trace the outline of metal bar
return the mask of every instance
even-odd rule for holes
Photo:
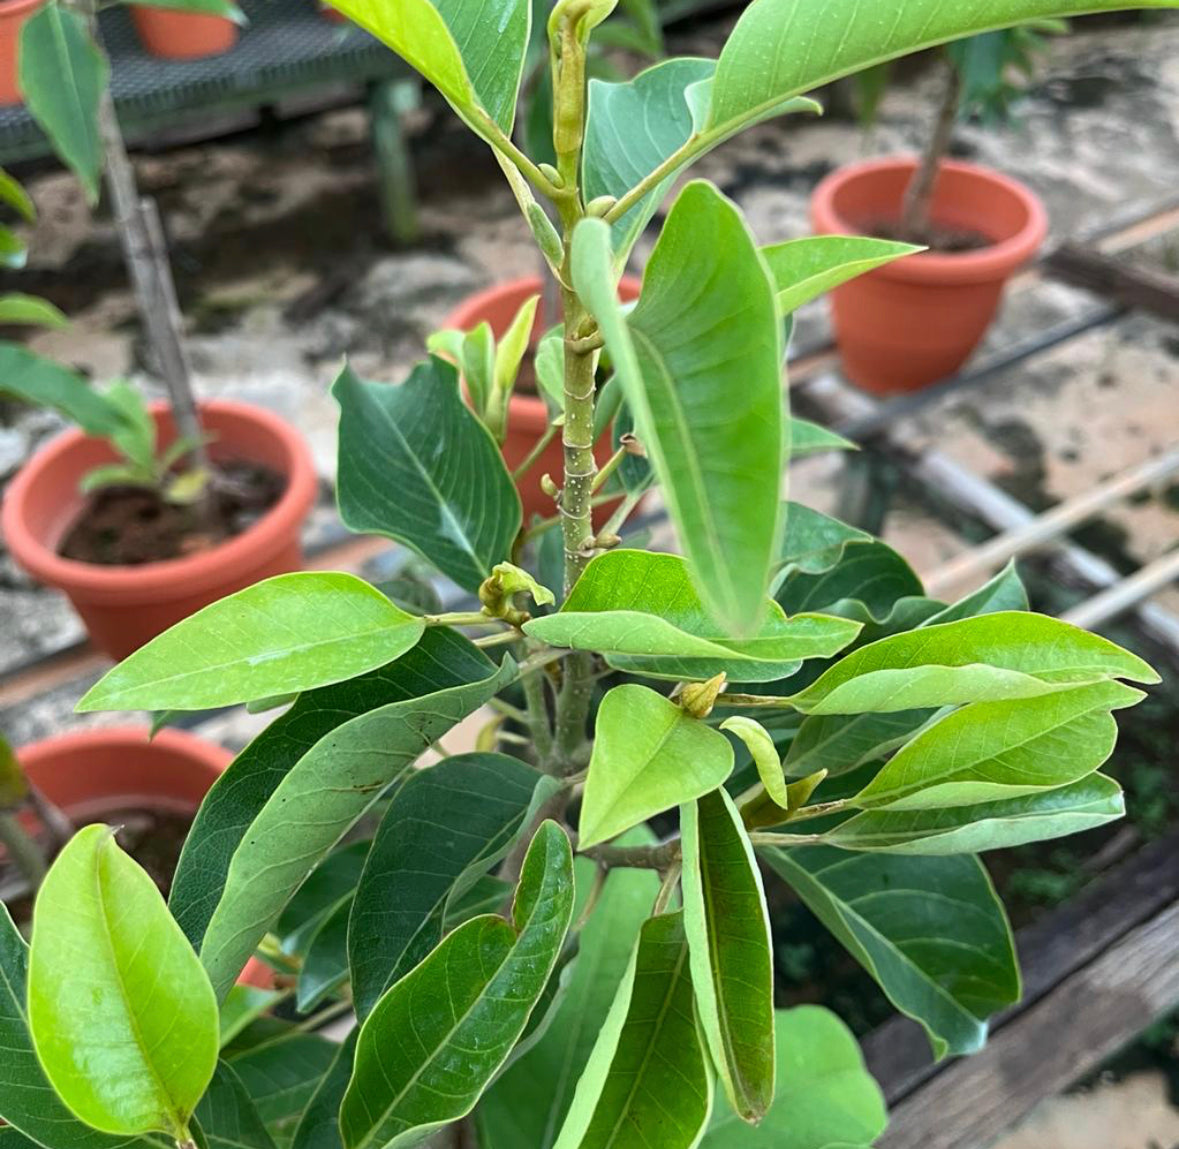
[[[1022,526],[1009,530],[935,570],[925,580],[928,591],[935,596],[966,579],[992,570],[1013,557],[1030,550],[1050,544],[1069,528],[1085,521],[1114,503],[1179,471],[1179,447],[1116,475],[1112,478],[1036,517]]]
[[[1074,607],[1061,616],[1063,620],[1084,628],[1092,628],[1118,616],[1151,595],[1179,579],[1179,550],[1173,550],[1115,585]]]

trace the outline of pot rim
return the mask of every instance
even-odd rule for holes
[[[27,494],[38,481],[45,465],[62,458],[91,437],[77,428],[68,429],[32,455],[8,486],[0,513],[0,528],[17,561],[35,578],[54,587],[121,600],[174,596],[179,583],[192,591],[224,580],[227,567],[255,565],[251,555],[271,550],[307,514],[316,496],[318,482],[310,451],[299,432],[280,417],[267,409],[236,400],[216,399],[199,404],[200,411],[221,413],[256,423],[280,441],[290,461],[286,489],[276,504],[245,532],[200,554],[133,566],[105,566],[63,558],[41,540],[25,522],[23,512]],[[168,403],[158,400],[148,406],[153,416],[168,412]]]
[[[17,18],[41,6],[46,0],[0,0],[0,19],[8,19]]]
[[[911,283],[971,283],[1006,278],[1016,268],[1030,260],[1047,237],[1049,224],[1046,209],[1037,194],[1021,182],[985,166],[956,160],[945,160],[942,165],[943,171],[986,183],[1017,199],[1027,214],[1026,223],[1013,235],[980,250],[956,253],[920,252],[873,270],[873,276]],[[811,203],[812,223],[819,234],[859,235],[861,230],[846,220],[835,207],[836,195],[849,184],[900,170],[914,171],[919,159],[914,156],[896,156],[861,161],[838,168],[822,180],[813,193]]]
[[[220,776],[234,757],[229,750],[185,730],[168,727],[162,729],[152,738],[149,725],[137,724],[106,727],[84,728],[65,732],[16,748],[14,752],[22,769],[36,769],[63,755],[71,755],[96,746],[120,748],[133,753],[155,748],[181,754]]]

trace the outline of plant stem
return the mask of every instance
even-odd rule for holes
[[[20,823],[18,817],[11,811],[2,811],[0,815],[0,842],[5,848],[10,858],[25,877],[34,891],[47,874],[47,862],[39,846]]]
[[[714,705],[719,707],[724,706],[740,708],[769,709],[795,709],[791,700],[787,697],[771,695],[758,695],[738,693],[722,693],[717,695]]]
[[[505,631],[503,632],[494,634],[475,639],[473,641],[473,645],[482,649],[503,645],[515,642],[519,638],[519,634],[514,631]]]
[[[423,622],[428,626],[487,626],[500,627],[504,625],[501,620],[493,618],[480,611],[470,612],[452,612],[435,615],[423,615]]]
[[[524,533],[523,538],[524,544],[531,541],[550,530],[563,524],[564,516],[556,515],[538,522]],[[604,495],[595,495],[591,500],[591,509],[612,502],[618,497],[614,494],[606,494]]]
[[[681,843],[679,838],[674,838],[657,846],[619,846],[607,845],[597,846],[581,851],[584,855],[607,867],[616,868],[621,867],[651,869],[666,871],[671,867],[679,863],[681,852]]]
[[[959,70],[947,56],[945,63],[947,73],[945,90],[933,131],[921,160],[904,193],[898,238],[914,242],[927,242],[931,222],[930,217],[933,196],[940,167],[950,148],[962,94],[962,79]]]
[[[755,846],[761,845],[772,846],[780,848],[792,848],[810,845],[821,844],[824,840],[823,835],[819,834],[802,835],[798,834],[781,834],[769,832],[751,832],[748,836],[750,843]]]
[[[554,438],[559,428],[556,424],[549,424],[521,463],[512,473],[513,481],[518,482],[535,465]]]
[[[553,755],[553,733],[546,695],[543,675],[540,670],[535,670],[522,676],[522,686],[526,700],[527,712],[521,716],[529,728],[538,758],[543,767],[551,762]]]
[[[682,872],[682,862],[678,859],[668,867],[651,910],[651,916],[657,916],[665,912],[670,902],[676,886],[680,879]]]
[[[839,812],[847,806],[847,799],[840,799],[801,807],[790,814],[789,821],[794,822],[806,820]]]
[[[596,492],[605,484],[618,468],[627,452],[625,447],[620,447],[599,471],[592,484],[592,491]]]
[[[612,514],[599,533],[603,535],[618,534],[621,528],[640,501],[646,493],[646,488],[628,493]]]

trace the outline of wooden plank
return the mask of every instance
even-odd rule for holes
[[[1045,270],[1051,275],[1110,298],[1126,306],[1148,310],[1167,320],[1179,320],[1179,278],[1137,266],[1075,243],[1065,243],[1046,259]]]
[[[995,1035],[985,1049],[974,1057],[954,1062],[892,1111],[891,1125],[878,1149],[981,1149],[1025,1117],[1042,1099],[1054,1096],[1091,1071],[1179,1002],[1179,903],[1174,903],[1060,984]]]

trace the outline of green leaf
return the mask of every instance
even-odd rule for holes
[[[985,1042],[988,1016],[1020,999],[1019,976],[1008,922],[985,869],[974,856],[916,859],[889,855],[851,854],[825,845],[785,849],[758,849],[763,860],[791,886],[808,907],[878,983],[895,1007],[924,1026],[936,1055],[975,1053]]]
[[[723,672],[734,682],[774,681],[794,673],[804,659],[829,657],[848,645],[860,631],[859,623],[811,614],[788,618],[779,606],[764,597],[761,619],[750,637],[736,639],[710,617],[693,584],[686,562],[678,556],[622,548],[600,556],[591,562],[559,612],[525,623],[524,631],[551,644],[605,653],[610,666],[626,672],[679,680],[707,679]]]
[[[443,921],[448,905],[505,854],[523,823],[543,776],[519,760],[501,754],[475,753],[453,756],[412,776],[391,800],[375,838],[357,888],[347,940],[357,1017],[364,1018],[391,985],[425,958],[442,937]]]
[[[60,159],[76,173],[91,204],[97,203],[103,160],[103,151],[98,128],[97,104],[109,78],[109,62],[91,37],[85,16],[54,1],[35,11],[21,27],[18,54],[18,85],[31,115],[43,129]]]
[[[858,814],[823,834],[825,841],[842,849],[930,856],[969,853],[1016,846],[1068,835],[1099,826],[1124,816],[1125,804],[1119,784],[1098,772],[1074,783],[1013,798],[1001,798],[964,806],[928,809],[872,810]]]
[[[235,704],[258,698],[306,690],[343,681],[392,661],[416,644],[424,631],[423,621],[400,610],[369,583],[347,573],[301,572],[273,577],[212,603],[152,640],[105,675],[78,703],[78,711],[149,709],[197,710]]]
[[[842,284],[865,273],[923,249],[914,245],[864,237],[830,235],[809,237],[761,248],[776,289],[779,309],[784,314],[790,314],[806,303]]]
[[[499,340],[495,352],[493,371],[493,390],[509,395],[514,388],[517,375],[530,341],[540,296],[536,294],[530,297],[521,305],[507,330]]]
[[[774,1104],[757,1129],[750,1129],[723,1101],[719,1104],[699,1149],[839,1149],[843,1146],[870,1146],[883,1132],[888,1121],[880,1089],[865,1068],[862,1055],[853,1034],[835,1014],[817,1005],[805,1005],[776,1013],[777,1078]]]
[[[806,574],[816,575],[825,573],[841,561],[849,542],[873,542],[872,535],[799,503],[788,502],[785,513],[785,527],[779,558],[784,570],[798,570]]]
[[[1027,593],[1012,561],[984,585],[931,617],[921,625],[929,626],[1002,611],[1027,611],[1029,607]]]
[[[859,450],[859,446],[850,440],[818,424],[795,417],[792,421],[792,439],[790,451],[791,460],[809,455],[833,450],[852,451]]]
[[[709,184],[694,181],[677,198],[646,267],[642,295],[632,314],[624,318],[615,294],[608,225],[592,218],[579,224],[573,239],[573,282],[599,324],[644,445],[661,482],[668,509],[708,612],[737,635],[753,631],[764,611],[764,596],[779,537],[779,489],[789,441],[781,379],[781,329],[768,273],[738,210]]]
[[[556,1143],[556,1149],[620,1149],[624,1146],[657,1146],[661,1149],[692,1149],[706,1124],[712,1104],[712,1080],[696,1023],[683,913],[677,912],[652,918],[643,925],[635,951],[577,1089],[569,1114]]]
[[[189,1117],[213,1075],[219,1042],[217,1006],[206,977],[187,940],[170,915],[154,882],[116,843],[110,828],[97,823],[80,830],[59,854],[37,895],[28,973],[29,1023],[37,1055],[57,1095],[78,1118],[105,1132],[131,1135],[157,1131],[182,1139]]]
[[[274,1143],[245,1087],[237,1073],[228,1062],[219,1061],[207,1091],[196,1108],[195,1115],[209,1149],[274,1149]]]
[[[476,880],[466,892],[454,897],[448,902],[443,920],[443,933],[447,933],[465,922],[478,915],[497,911],[508,899],[512,890],[511,884],[500,878],[488,875],[484,875]]]
[[[1114,677],[1147,683],[1159,682],[1158,675],[1144,661],[1107,640],[1046,616],[1022,612],[997,612],[890,636],[851,652],[790,701],[803,712],[823,714],[886,711],[1032,697]]]
[[[358,715],[322,736],[283,777],[252,821],[229,861],[221,896],[206,928],[200,954],[219,998],[226,993],[253,950],[301,884],[349,828],[359,819],[432,743],[512,681],[517,671],[509,658],[499,670],[469,647],[451,654],[448,664],[436,663],[429,647],[396,671],[407,697]]]
[[[293,1136],[291,1149],[342,1149],[338,1117],[339,1109],[352,1073],[358,1029],[354,1028],[339,1048],[335,1057],[306,1106]]]
[[[350,894],[330,910],[307,941],[297,983],[296,1006],[301,1013],[308,1013],[338,990],[348,979],[348,930],[353,898]]]
[[[0,341],[0,394],[9,395],[28,403],[53,408],[90,435],[110,436],[122,427],[123,419],[117,408],[96,391],[78,374],[19,345]]]
[[[221,1005],[219,1030],[220,1043],[223,1048],[234,1040],[239,1034],[260,1017],[269,1012],[272,1007],[287,995],[281,990],[264,989],[246,984],[236,984]]]
[[[304,952],[311,939],[338,903],[354,892],[361,875],[371,844],[371,840],[360,840],[335,848],[306,879],[281,913],[274,931],[280,939],[284,953],[299,954]],[[254,805],[255,814],[260,806]]]
[[[60,329],[68,326],[69,320],[55,305],[42,298],[16,292],[0,293],[0,323],[32,325]]]
[[[721,785],[733,769],[733,750],[727,739],[659,694],[643,686],[629,684],[612,688],[602,701],[596,720],[596,735],[584,791],[579,828],[579,845],[583,849],[614,837],[665,810],[698,797]]]
[[[357,1044],[355,1068],[340,1110],[340,1125],[346,1149],[417,1144],[432,1130],[468,1114],[489,1082],[509,1056],[554,968],[571,920],[574,891],[571,848],[565,832],[553,822],[545,821],[535,835],[524,862],[510,923],[494,914],[474,919],[450,934],[425,961],[394,985],[364,1022]],[[416,1036],[412,1044],[403,1040],[410,1031]]]
[[[513,1062],[482,1099],[476,1114],[482,1149],[551,1149],[574,1097],[574,1091],[608,1015],[619,984],[627,970],[638,934],[658,891],[659,879],[654,871],[615,868],[608,875],[598,901],[579,937],[579,948],[566,993],[542,1038],[520,1060]],[[594,881],[595,867],[585,858],[576,863],[578,902],[583,902]],[[635,833],[636,844],[654,840],[646,831]]]
[[[28,253],[26,245],[9,227],[0,224],[0,267],[19,270],[26,266]]]
[[[733,801],[722,788],[681,807],[684,922],[690,950],[692,982],[703,1031],[730,1104],[742,1119],[755,1124],[766,1114],[773,1100],[775,1077],[773,967],[768,912],[756,859]]]
[[[884,621],[900,599],[923,594],[922,584],[905,559],[884,543],[875,540],[863,542],[851,540],[845,543],[840,562],[821,573],[812,575],[801,569],[793,569],[779,574],[775,581],[774,598],[790,614],[806,611],[826,610],[841,613],[849,606],[848,613],[865,621]]]
[[[771,734],[756,720],[740,715],[735,715],[722,722],[718,729],[733,733],[745,744],[755,764],[760,781],[772,801],[784,811],[790,808],[790,799],[780,757]]]
[[[405,383],[398,386],[362,381],[346,366],[331,389],[340,406],[338,502],[342,518],[352,531],[386,535],[412,548],[466,590],[476,592],[495,564],[508,559],[523,518],[519,496],[491,434],[461,400],[455,367],[434,357],[416,366]]]
[[[1145,696],[1142,692],[1117,682],[1108,681],[1036,697],[973,703],[936,720],[900,750],[851,801],[859,808],[922,809],[961,806],[1036,793],[1074,782],[1097,770],[1112,752],[1117,738],[1117,725],[1110,710],[1133,706]]]
[[[11,207],[28,223],[34,223],[38,217],[34,202],[22,185],[5,170],[0,169],[0,201]]]
[[[970,5],[948,4],[941,0],[909,0],[887,20],[870,18],[860,0],[833,0],[824,6],[819,20],[806,0],[755,0],[744,11],[724,47],[718,62],[706,124],[709,132],[730,133],[763,117],[782,101],[884,61],[893,59],[949,40],[1035,19],[1065,17],[1082,13],[1116,10],[1130,6],[1125,0],[988,0]],[[1171,0],[1143,0],[1132,7],[1170,8]]]
[[[320,1036],[298,1032],[267,1042],[234,1057],[231,1061],[267,1130],[279,1149],[287,1149],[301,1120],[320,1084],[330,1071],[336,1057],[337,1047]]]

